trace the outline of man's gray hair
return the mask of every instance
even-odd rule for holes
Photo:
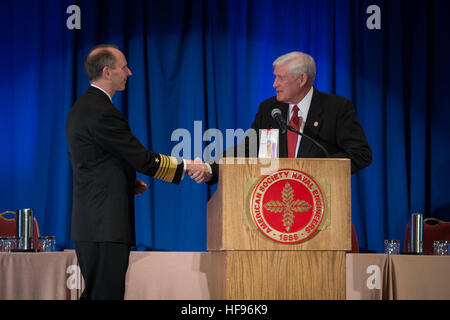
[[[314,59],[310,55],[300,52],[295,51],[281,56],[276,59],[273,63],[273,67],[275,67],[287,64],[288,69],[291,74],[297,76],[303,73],[307,74],[310,82],[313,83],[315,79],[316,73],[316,65]]]

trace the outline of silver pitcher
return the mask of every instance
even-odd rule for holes
[[[18,210],[17,209],[15,219],[16,227],[17,245],[17,249],[22,250],[32,250],[34,245],[33,238],[33,223],[34,217],[32,209],[26,208],[28,209],[24,209]]]
[[[422,254],[423,229],[423,215],[419,213],[414,213],[411,215],[410,226],[410,233],[409,252],[411,253],[418,254]]]

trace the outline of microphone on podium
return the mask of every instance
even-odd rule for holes
[[[281,114],[281,110],[277,108],[274,108],[271,113],[272,118],[275,119],[283,135],[286,131],[286,129],[287,129],[308,139],[312,142],[318,147],[322,150],[327,158],[329,157],[329,154],[327,150],[319,143],[314,139],[307,135],[297,130],[291,126],[287,124],[285,119],[283,118]]]

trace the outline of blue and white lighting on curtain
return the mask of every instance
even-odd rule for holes
[[[127,91],[114,95],[114,103],[128,118],[132,131],[146,147],[168,155],[178,141],[171,141],[172,131],[181,128],[187,129],[194,139],[194,121],[201,121],[203,132],[210,128],[249,129],[260,102],[274,94],[272,62],[279,56],[290,51],[303,51],[315,57],[317,68],[316,86],[319,90],[342,95],[352,100],[373,151],[373,164],[352,177],[352,220],[357,232],[361,251],[382,252],[384,239],[402,239],[411,212],[421,212],[426,216],[447,215],[450,210],[450,162],[448,121],[450,114],[448,94],[449,80],[448,15],[450,4],[447,0],[426,1],[278,0],[133,0],[82,1],[70,0],[1,0],[0,5],[0,52],[3,74],[0,84],[1,110],[0,211],[32,207],[39,221],[42,235],[55,235],[59,248],[71,248],[70,223],[72,178],[64,131],[65,121],[73,102],[87,89],[88,81],[83,69],[83,61],[91,48],[98,43],[115,43],[126,55],[133,76],[129,78]],[[187,176],[179,187],[139,175],[149,186],[149,192],[136,199],[136,226],[138,249],[193,251],[206,250],[206,203],[214,190],[191,181]],[[80,29],[69,29],[67,8],[73,4],[80,8]],[[367,22],[371,15],[366,9],[373,4],[380,9],[379,29],[369,29]]]

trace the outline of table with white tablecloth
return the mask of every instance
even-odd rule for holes
[[[132,299],[181,300],[186,299],[193,300],[210,298],[206,274],[204,270],[208,263],[208,252],[149,252],[131,251],[130,256],[130,262],[126,280],[126,286],[125,299]],[[84,285],[74,250],[60,252],[32,253],[8,253],[0,252],[0,300],[13,299],[28,299],[62,300],[79,299]]]
[[[430,300],[450,300],[450,256],[416,255],[397,255],[375,254],[347,254],[346,259],[346,299],[351,300]]]
[[[371,254],[346,254],[346,298],[350,300],[443,299],[450,299],[450,256],[426,256]],[[140,300],[209,300],[213,289],[215,256],[208,252],[180,252],[132,251],[126,281],[125,299]],[[74,250],[59,252],[35,253],[8,253],[0,252],[0,300],[16,299],[49,300],[70,300],[78,299],[84,286]]]

